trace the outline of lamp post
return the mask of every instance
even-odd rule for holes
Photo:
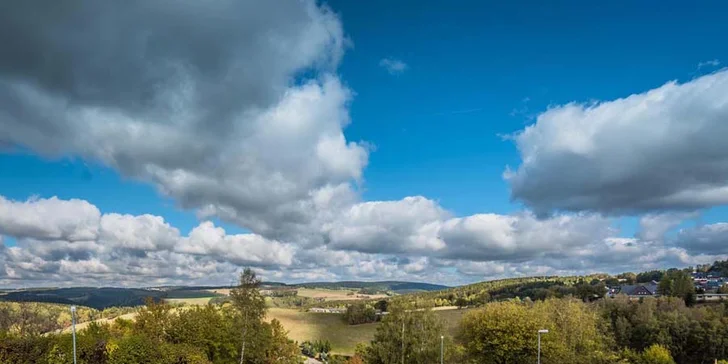
[[[441,359],[440,364],[444,364],[444,335],[441,335]]]
[[[541,334],[545,334],[549,332],[547,329],[540,329],[542,330],[538,330],[538,354],[537,363],[540,364],[541,364],[541,359],[540,361],[541,355]]]
[[[73,363],[75,364],[77,363],[76,354],[76,335],[75,320],[76,306],[71,306],[70,309],[72,316],[72,328],[73,348]]]

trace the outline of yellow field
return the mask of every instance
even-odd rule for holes
[[[377,324],[349,325],[343,321],[343,315],[337,314],[303,312],[293,309],[269,308],[267,316],[268,320],[275,318],[280,321],[285,328],[289,331],[288,337],[299,342],[299,343],[307,340],[311,341],[320,339],[327,340],[331,342],[333,352],[339,354],[353,354],[356,344],[361,342],[368,343],[373,337]]]
[[[373,299],[385,298],[387,296],[383,294],[371,295],[358,294],[358,289],[324,289],[298,288],[298,297],[322,298],[327,301],[350,300]]]
[[[212,293],[224,295],[229,295],[230,293],[230,289],[228,288],[224,288],[226,289],[215,289],[207,290],[207,291]]]
[[[91,322],[95,322],[99,324],[109,324],[119,318],[127,320],[132,320],[136,317],[137,313],[131,313],[125,314],[120,316],[109,319],[98,319],[93,321],[89,321],[77,324],[76,325],[76,330],[79,331],[83,330],[88,327]],[[62,330],[63,333],[70,333],[72,330],[72,325]]]
[[[294,309],[270,308],[266,319],[278,319],[289,332],[289,338],[301,342],[307,340],[311,341],[319,339],[331,341],[333,353],[351,355],[357,343],[368,343],[372,340],[378,323],[355,325],[348,325],[343,320],[343,315],[337,314],[302,312]],[[444,328],[449,334],[453,335],[462,316],[471,309],[463,309],[459,310],[454,307],[449,307],[445,309],[439,309],[434,312],[443,320]]]

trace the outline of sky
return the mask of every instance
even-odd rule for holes
[[[0,286],[149,286],[173,284],[230,284],[243,267],[253,267],[266,280],[289,282],[349,280],[408,280],[455,285],[505,277],[607,273],[693,266],[728,258],[728,83],[725,13],[728,3],[599,4],[571,1],[542,2],[422,1],[278,1],[218,0],[201,3],[158,0],[135,2],[58,0],[50,7],[40,0],[1,5],[0,28]]]

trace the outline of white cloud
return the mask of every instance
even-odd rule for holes
[[[699,215],[693,212],[689,213],[674,213],[651,214],[647,214],[642,216],[639,221],[640,226],[640,230],[636,235],[641,239],[651,241],[660,240],[664,239],[666,233],[676,227],[687,219],[695,218]]]
[[[692,254],[699,254],[728,255],[728,223],[724,222],[709,224],[687,229],[682,229],[674,240],[674,244]]]
[[[179,231],[175,228],[166,223],[162,217],[150,215],[133,216],[111,213],[103,215],[100,221],[100,226],[99,243],[109,249],[124,249],[132,251],[146,251],[169,250],[175,246],[180,238]]]
[[[657,239],[624,238],[612,226],[613,221],[596,215],[582,214],[559,215],[540,220],[528,213],[509,215],[483,214],[453,218],[436,203],[421,197],[412,197],[397,201],[385,201],[355,204],[330,225],[326,241],[306,247],[296,243],[272,240],[253,233],[231,235],[208,221],[201,223],[185,236],[159,216],[104,214],[88,229],[99,232],[89,240],[44,239],[49,235],[17,238],[17,246],[0,245],[0,284],[6,286],[104,284],[143,286],[170,284],[228,284],[243,266],[254,266],[269,280],[294,281],[358,279],[425,281],[454,284],[486,279],[520,276],[611,272],[693,265],[728,258],[725,245],[728,229],[721,223],[684,229],[673,238],[665,238],[660,234],[652,234]],[[38,216],[47,206],[45,200],[36,199],[28,202],[8,204],[8,216],[17,215],[15,209],[31,216]],[[63,225],[78,226],[85,217],[70,215]],[[662,231],[664,224],[655,222],[655,231]],[[96,207],[85,201],[74,200],[78,204]],[[62,205],[68,200],[48,199]],[[14,222],[1,220],[5,228]]]
[[[347,141],[342,130],[349,122],[350,91],[339,81],[335,71],[344,50],[345,40],[340,20],[328,9],[311,0],[261,4],[254,1],[223,1],[201,7],[193,2],[161,2],[154,0],[120,9],[105,2],[84,2],[75,12],[81,17],[69,23],[63,11],[54,12],[43,20],[48,25],[39,31],[32,21],[11,21],[34,18],[27,6],[9,7],[0,16],[2,34],[14,34],[21,39],[8,43],[7,56],[0,64],[0,96],[0,106],[5,112],[0,117],[0,142],[20,145],[47,156],[73,155],[101,162],[130,177],[150,182],[185,208],[215,213],[266,236],[292,236],[317,217],[315,197],[332,186],[346,186],[360,180],[369,155],[364,144]],[[50,49],[60,49],[54,62],[35,62]],[[69,0],[60,0],[58,6],[80,6]],[[82,33],[76,30],[76,24],[85,24]],[[297,80],[304,73],[312,76]]]
[[[531,214],[524,213],[515,215],[481,214],[447,220],[439,231],[439,236],[448,244],[443,257],[476,261],[525,261],[551,254],[559,254],[605,238],[613,234],[609,221],[597,216],[588,215],[556,216],[548,219],[540,220]]]
[[[374,201],[355,204],[323,227],[329,248],[352,250],[369,253],[412,253],[434,251],[444,248],[444,244],[436,236],[439,221],[449,215],[437,203],[420,196],[415,196],[396,201]]]
[[[268,240],[259,235],[251,234],[226,235],[224,229],[215,226],[210,222],[203,222],[189,233],[189,237],[181,240],[175,251],[187,254],[209,256],[238,265],[287,266],[292,263],[294,250],[292,246]]]
[[[691,210],[728,203],[728,149],[724,147],[728,132],[728,71],[720,71],[682,84],[671,82],[652,90],[620,99],[593,104],[569,104],[551,108],[537,117],[537,122],[516,134],[514,138],[521,156],[521,164],[515,171],[507,170],[505,176],[512,189],[512,196],[541,212],[560,210],[581,211],[585,210],[612,213],[627,213],[670,210]]]
[[[408,65],[399,59],[389,58],[380,59],[379,66],[384,68],[390,74],[394,75],[402,73],[408,69]]]
[[[720,65],[720,61],[718,59],[715,59],[711,60],[699,62],[697,67],[699,71],[701,68],[708,67],[716,67]]]
[[[32,198],[23,202],[9,200],[0,195],[0,234],[21,238],[77,240],[90,240],[95,239],[98,233],[98,227],[100,216],[99,210],[93,205],[85,201],[76,199],[68,200],[61,200],[55,197],[47,199]]]

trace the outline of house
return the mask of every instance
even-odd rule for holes
[[[723,282],[719,280],[711,280],[707,282],[705,289],[708,290],[716,290],[720,288],[723,284]]]
[[[321,313],[327,313],[342,314],[346,312],[346,309],[334,308],[327,308],[313,307],[308,310],[308,312]]]
[[[638,297],[655,296],[658,294],[657,291],[658,285],[653,282],[652,283],[633,285],[626,285],[610,290],[609,295],[611,298],[619,294],[624,294],[630,297]]]

